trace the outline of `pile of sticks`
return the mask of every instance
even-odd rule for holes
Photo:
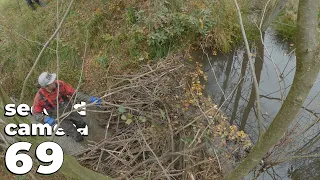
[[[195,71],[198,71],[194,63],[188,65],[182,56],[177,56],[152,64],[148,64],[142,67],[139,71],[141,73],[129,73],[125,75],[106,77],[109,87],[102,96],[105,102],[101,113],[97,113],[97,118],[106,129],[106,133],[104,138],[98,142],[92,142],[87,149],[75,155],[82,165],[116,179],[182,179],[186,178],[191,179],[218,179],[222,174],[222,164],[224,158],[212,151],[212,145],[206,140],[207,134],[202,134],[202,132],[210,131],[210,127],[205,130],[205,126],[208,126],[216,120],[206,120],[210,114],[213,116],[219,114],[217,109],[212,107],[215,104],[200,102],[191,108],[186,109],[181,105],[182,100],[186,98],[186,93],[195,77]],[[196,96],[194,101],[199,101]]]

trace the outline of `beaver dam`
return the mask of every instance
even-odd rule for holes
[[[140,68],[139,73],[130,72],[125,75],[105,76],[105,82],[108,89],[100,95],[108,103],[104,103],[100,110],[94,111],[98,124],[105,129],[104,137],[94,140],[89,140],[88,148],[74,154],[82,165],[116,179],[179,179],[183,178],[202,179],[219,179],[233,167],[249,150],[251,146],[251,142],[246,134],[235,126],[230,126],[227,119],[217,105],[213,104],[210,97],[206,97],[202,94],[204,86],[199,82],[207,79],[199,63],[191,63],[180,54],[155,63],[149,63]]]

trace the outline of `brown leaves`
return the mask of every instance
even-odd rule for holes
[[[180,101],[182,102],[181,103],[186,109],[187,110],[190,106],[194,106],[196,105],[200,103],[198,102],[202,102],[203,93],[201,92],[204,90],[205,86],[202,84],[201,83],[200,78],[203,77],[204,77],[204,73],[202,69],[202,64],[200,64],[197,62],[195,62],[196,67],[194,71],[190,72],[186,75],[190,78],[190,82],[188,85],[190,86],[186,91],[184,95],[184,99]]]
[[[226,141],[232,142],[241,146],[245,149],[246,149],[252,146],[252,144],[250,140],[248,139],[248,135],[243,131],[239,131],[237,127],[238,126],[232,125],[230,126],[228,122],[224,121],[223,121],[219,124],[214,126],[213,129],[213,138],[214,138],[218,137],[222,139],[221,144],[221,146],[226,146]]]

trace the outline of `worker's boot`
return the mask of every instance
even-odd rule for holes
[[[40,0],[35,0],[36,3],[42,7],[45,7],[47,5],[43,2],[38,1]]]
[[[35,8],[33,3],[32,0],[26,0],[28,4],[31,8],[32,10],[36,10],[36,8]]]
[[[75,136],[73,137],[76,142],[80,142],[84,140],[84,139],[80,133],[79,132],[75,133]]]

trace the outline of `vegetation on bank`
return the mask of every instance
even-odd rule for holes
[[[168,55],[168,53],[189,52],[194,49],[200,49],[200,42],[204,47],[227,52],[243,42],[235,6],[233,0],[217,1],[210,1],[206,0],[194,1],[190,0],[186,1],[179,0],[161,1],[123,0],[119,1],[113,0],[95,0],[89,1],[79,0],[74,5],[62,27],[58,44],[60,61],[59,70],[59,78],[69,82],[76,87],[79,80],[83,58],[85,62],[85,70],[83,80],[85,86],[81,90],[93,92],[99,92],[106,83],[103,78],[108,74],[120,74],[139,70],[139,65],[152,60],[158,60]],[[47,2],[48,6],[44,8],[38,7],[36,11],[31,11],[26,3],[4,0],[1,5],[0,30],[0,46],[1,50],[0,59],[0,74],[6,90],[13,96],[19,96],[22,83],[44,44],[53,33],[57,25],[57,10],[56,1]],[[38,75],[41,71],[56,71],[56,52],[57,42],[55,38],[46,49],[28,83],[26,94],[30,99],[37,90],[34,86]],[[274,24],[278,34],[288,39],[292,39],[295,29],[295,24],[297,0],[290,0],[285,9]],[[248,38],[252,41],[259,38],[256,26],[249,23],[250,8],[248,2],[242,0],[238,2],[241,8],[245,27]],[[61,19],[68,5],[68,1],[61,1],[58,8],[59,12],[59,19]]]
[[[298,6],[298,0],[289,0],[287,4],[286,3],[286,8],[280,13],[278,17],[273,24],[273,26],[277,32],[279,36],[286,40],[293,41],[294,41],[295,34],[296,30],[296,22]]]
[[[292,42],[295,42],[296,24],[297,17],[298,5],[299,0],[288,0],[288,2],[286,5],[285,9],[281,12],[277,18],[273,23],[273,27],[277,32],[278,35],[285,40]],[[320,10],[318,13],[318,17],[320,17]],[[319,26],[320,27],[318,24],[318,28],[320,32]]]
[[[189,52],[193,48],[200,48],[199,43],[208,48],[225,51],[229,51],[233,45],[241,43],[242,39],[235,7],[232,0],[221,1],[190,1],[175,0],[165,1],[145,1],[139,0],[133,1],[127,0],[117,1],[95,0],[91,1],[79,0],[74,5],[62,27],[59,42],[59,56],[60,62],[59,77],[75,86],[78,84],[83,57],[85,62],[84,82],[86,86],[82,90],[98,92],[105,83],[103,78],[108,74],[120,74],[135,71],[139,68],[139,64],[165,57],[170,53],[185,51]],[[22,83],[42,47],[54,31],[57,25],[56,8],[56,1],[49,1],[48,6],[44,8],[38,7],[36,11],[32,11],[25,3],[18,3],[14,1],[5,1],[2,6],[0,22],[1,26],[0,37],[1,41],[0,46],[2,50],[0,62],[2,81],[5,85],[5,90],[12,95],[19,96]],[[41,58],[28,84],[26,94],[31,98],[37,89],[33,85],[36,81],[38,74],[43,70],[56,71],[56,55],[55,51],[57,44],[56,38],[51,43]],[[61,1],[59,5],[59,19],[61,19],[69,1]],[[245,21],[249,38],[253,38],[254,36],[247,21]],[[239,1],[245,15],[248,4],[243,1]],[[88,49],[85,54],[86,44]]]

